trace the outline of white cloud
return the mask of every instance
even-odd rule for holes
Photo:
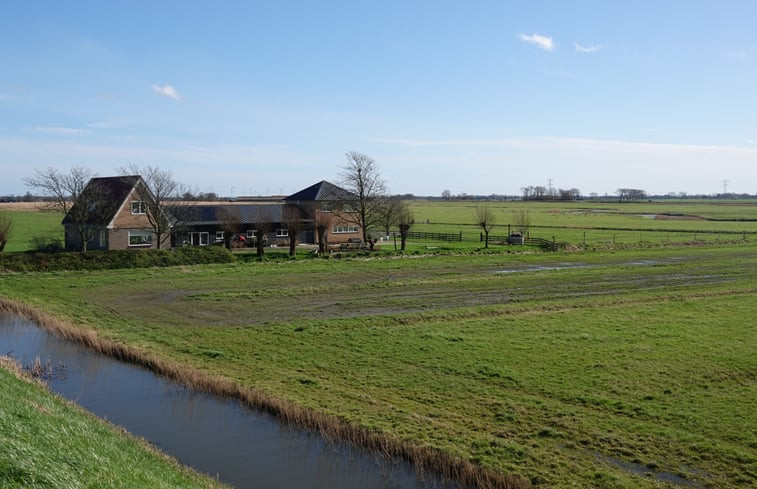
[[[166,85],[162,86],[153,84],[152,87],[154,92],[159,95],[170,98],[176,101],[182,101],[182,98],[176,89],[171,85]]]
[[[576,42],[574,42],[575,50],[576,52],[585,53],[595,53],[602,49],[602,45],[583,46]]]
[[[535,33],[531,35],[520,34],[520,40],[528,43],[533,44],[547,51],[552,51],[556,46],[552,38],[544,36]]]

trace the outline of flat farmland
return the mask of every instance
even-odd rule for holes
[[[531,225],[531,235],[569,244],[603,245],[617,243],[704,241],[726,240],[740,238],[757,239],[757,201],[678,201],[627,203],[587,202],[531,202],[413,201],[411,205],[416,221],[413,231],[444,233],[462,233],[465,241],[479,241],[480,230],[474,221],[474,210],[477,205],[485,205],[493,210],[496,223],[492,235],[507,235],[508,224],[514,225],[516,212],[527,211]]]
[[[453,456],[548,487],[672,487],[679,485],[726,487],[755,485],[757,475],[757,243],[615,251],[445,255],[345,260],[315,260],[97,272],[10,274],[0,277],[0,295],[55,314],[146,352],[252,388],[271,397],[291,401],[399,440],[440,449]]]
[[[33,248],[32,240],[36,237],[48,239],[57,239],[63,242],[63,227],[61,223],[64,214],[57,212],[42,211],[39,204],[27,203],[10,203],[0,204],[0,213],[8,217],[12,222],[12,227],[5,252],[27,251]]]

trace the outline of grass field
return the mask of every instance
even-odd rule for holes
[[[176,489],[183,488],[220,488],[225,486],[189,470],[161,454],[144,442],[127,435],[122,431],[96,418],[70,403],[50,393],[43,387],[25,378],[17,367],[4,358],[0,358],[0,463],[0,487],[7,489],[28,489],[95,488],[99,487],[131,489],[136,488]]]
[[[757,485],[757,286],[757,243],[748,242],[724,246],[695,246],[596,252],[417,256],[404,258],[279,262],[105,272],[66,272],[8,275],[0,277],[0,295],[38,307],[154,355],[224,377],[265,394],[317,410],[397,439],[442,449],[451,455],[549,487],[656,487],[691,482],[714,488]]]
[[[447,202],[433,201],[413,201],[412,206],[416,222],[412,230],[426,232],[451,233],[463,232],[464,240],[478,242],[480,230],[474,223],[474,208],[478,205],[485,205],[494,209],[496,224],[493,235],[507,235],[508,224],[514,224],[514,213],[523,210],[527,211],[531,219],[531,235],[571,244],[603,245],[615,243],[709,241],[743,238],[757,240],[757,201],[718,201],[703,203],[699,201],[683,201],[628,203],[563,202],[492,202],[482,203],[459,201]]]
[[[496,224],[492,234],[502,236],[507,234],[509,224],[514,222],[514,213],[523,210],[528,211],[531,221],[531,235],[571,245],[582,245],[600,247],[616,244],[638,244],[703,241],[757,240],[757,201],[671,201],[633,203],[587,202],[485,202],[495,210]],[[411,231],[435,233],[463,233],[463,242],[445,242],[423,239],[410,239],[408,251],[444,250],[463,251],[481,247],[480,232],[473,219],[475,202],[457,201],[418,201],[410,202],[416,222]],[[31,237],[42,236],[63,239],[61,222],[62,216],[58,213],[40,212],[37,207],[18,204],[7,204],[0,209],[14,221],[14,228],[5,251],[26,251],[32,248]],[[383,242],[378,246],[385,250],[394,250],[394,242]]]
[[[0,208],[0,212],[10,218],[13,226],[10,235],[5,251],[10,252],[26,251],[32,249],[32,239],[37,236],[60,240],[63,241],[63,228],[61,224],[63,217],[61,213],[55,212],[43,212],[34,207],[27,207],[22,210],[15,210],[13,207],[8,206]]]

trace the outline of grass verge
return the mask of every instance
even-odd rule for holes
[[[14,361],[6,357],[0,357],[0,462],[0,486],[7,489],[36,488],[46,489],[107,487],[112,488],[126,488],[147,487],[159,489],[198,488],[222,488],[226,486],[182,466],[150,445],[97,418],[67,401],[47,391],[43,384],[31,380]]]

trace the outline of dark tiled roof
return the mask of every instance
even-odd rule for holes
[[[329,182],[324,180],[285,198],[284,200],[289,202],[298,201],[353,201],[357,199],[357,196],[350,192]]]
[[[282,223],[287,221],[284,209],[292,209],[298,219],[303,219],[302,211],[297,207],[285,204],[201,204],[203,205],[171,206],[169,211],[179,223],[192,226],[203,225],[218,225],[232,222],[238,224],[253,224],[261,222],[268,223]]]
[[[90,179],[82,193],[80,198],[64,218],[62,224],[67,224],[71,222],[75,206],[80,206],[82,202],[88,202],[92,207],[97,205],[98,209],[90,209],[88,224],[107,225],[115,216],[121,205],[141,178],[138,174],[128,176],[106,177],[97,177]]]

